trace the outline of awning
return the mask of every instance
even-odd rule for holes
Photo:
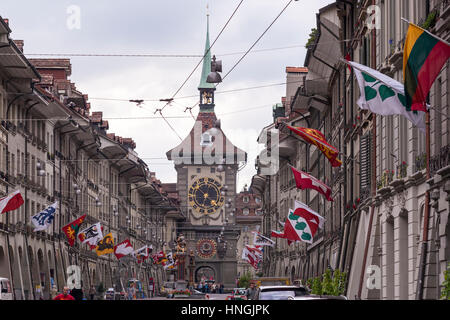
[[[287,136],[286,138],[281,141],[280,142],[278,146],[279,150],[279,155],[282,157],[289,157],[295,154],[297,149],[296,144],[297,140],[291,136]]]
[[[335,67],[343,56],[341,49],[340,36],[340,28],[337,24],[323,16],[324,11],[319,14],[317,18],[317,35],[314,43],[308,51],[305,61],[305,66],[307,66],[309,71],[306,80],[306,94],[311,96],[317,94],[325,96],[328,95],[328,81],[333,72]],[[334,17],[336,22],[339,24],[339,20],[337,16],[337,10],[335,6],[327,6],[326,10],[328,17]]]
[[[252,178],[250,189],[261,195],[263,194],[265,187],[266,183],[266,179],[264,176],[260,175],[254,175]]]

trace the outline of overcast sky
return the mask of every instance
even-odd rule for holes
[[[24,54],[30,58],[37,58],[33,54],[55,53],[60,54],[152,54],[203,55],[206,32],[206,5],[209,4],[210,20],[210,39],[212,43],[241,0],[106,0],[86,1],[44,0],[36,1],[14,0],[1,0],[0,15],[9,19],[13,39],[25,40]],[[160,58],[138,57],[70,57],[72,65],[71,81],[76,84],[77,89],[88,95],[92,111],[103,111],[103,118],[154,116],[154,111],[164,105],[159,102],[146,102],[141,108],[129,102],[102,100],[97,98],[160,100],[171,97],[202,58],[196,57]],[[319,9],[334,1],[328,0],[300,0],[291,3],[289,7],[259,42],[254,50],[296,46],[292,48],[250,53],[217,88],[217,92],[228,90],[286,82],[285,66],[303,66],[306,52],[304,47],[312,27],[316,27],[316,15]],[[272,121],[272,105],[280,102],[286,91],[284,84],[260,89],[247,90],[230,93],[216,94],[216,113],[221,120],[223,131],[234,144],[248,153],[249,161],[238,177],[238,192],[246,184],[250,185],[252,177],[255,173],[254,163],[258,150],[262,149],[256,142],[259,132]],[[179,134],[183,139],[195,124],[192,118],[167,119],[178,134],[174,133],[162,119],[109,120],[110,132],[120,136],[133,138],[137,145],[136,151],[163,182],[176,182],[176,172],[172,163],[166,159],[165,153],[180,143]],[[223,62],[224,76],[269,25],[290,0],[245,0],[212,49],[212,53]],[[199,101],[197,96],[193,98],[176,99],[174,104],[164,109],[164,116],[190,116],[184,110]],[[197,95],[201,71],[200,66],[176,97]],[[68,28],[67,21],[72,17],[67,9],[74,5],[80,9],[80,28]],[[195,117],[198,112],[198,107],[192,110]]]

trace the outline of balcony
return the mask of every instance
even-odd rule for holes
[[[450,165],[450,145],[448,145],[441,148],[438,154],[430,158],[430,173],[433,175],[439,170],[449,165]]]

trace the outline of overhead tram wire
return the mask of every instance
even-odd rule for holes
[[[113,54],[91,53],[26,53],[25,56],[36,56],[65,57],[128,57],[132,58],[136,57],[163,58],[194,58],[201,57],[204,55],[196,54]],[[305,45],[297,44],[297,45],[269,48],[253,50],[251,53],[266,52],[272,51],[289,49],[296,48],[307,48],[319,45],[319,44],[311,44],[307,46]],[[342,40],[324,41],[320,43],[321,44],[341,42],[348,42],[356,40],[361,40],[361,38],[351,38]],[[245,53],[243,50],[239,52],[220,53],[216,56],[228,56],[239,55]],[[10,56],[15,55],[14,53],[0,53],[0,56]]]
[[[155,113],[159,112],[162,117],[162,111],[173,101],[175,97],[181,90],[197,69],[200,64],[204,61],[204,59],[221,35],[241,5],[244,1],[245,0],[241,0],[229,18],[224,26],[221,30],[216,38],[205,53],[202,58],[185,80],[182,84],[172,96],[170,99],[167,99],[167,103],[160,109],[156,109]],[[169,126],[177,135],[180,139],[182,141],[183,139],[179,136],[166,119],[164,119]],[[191,112],[191,116],[194,118],[192,114]]]
[[[251,50],[260,40],[267,32],[278,19],[289,6],[294,0],[289,0],[289,1],[286,5],[265,30],[258,38],[253,44],[244,54],[235,64],[222,78],[222,81],[225,80],[225,79],[236,67],[247,55]]]
[[[241,0],[227,21],[225,25],[224,25],[219,33],[216,38],[205,53],[202,58],[195,67],[182,84],[171,97],[172,101],[175,97],[180,91],[191,77],[203,61],[206,56],[211,50],[231,20],[234,16],[237,11],[240,7],[244,0]],[[170,104],[170,100],[169,102],[167,102],[165,106],[162,107],[161,112],[165,107]]]

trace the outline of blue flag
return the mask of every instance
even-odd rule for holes
[[[33,216],[32,216],[31,220],[33,224],[35,227],[34,231],[41,231],[47,229],[54,219],[58,202],[55,202],[55,203],[51,205],[39,213]]]

